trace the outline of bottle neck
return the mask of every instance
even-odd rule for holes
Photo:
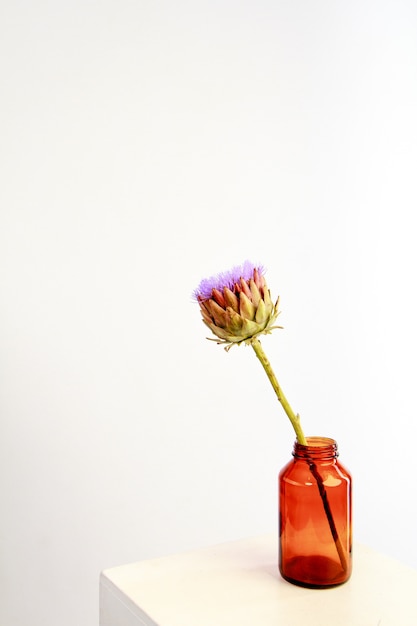
[[[307,437],[307,445],[302,445],[297,441],[294,442],[293,455],[295,459],[305,459],[321,461],[324,460],[336,459],[338,455],[338,448],[337,443],[334,439],[322,437]]]

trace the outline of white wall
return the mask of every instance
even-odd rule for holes
[[[251,348],[235,348],[228,354],[208,340],[191,293],[201,278],[249,258],[268,267],[267,280],[274,295],[280,294],[284,329],[262,341],[292,405],[301,413],[306,433],[334,436],[355,481],[355,538],[417,567],[415,524],[416,350],[415,231],[417,144],[417,4],[410,1],[176,1],[122,0],[55,2],[22,0],[2,4],[0,25],[1,69],[1,184],[0,188],[1,334],[1,582],[0,623],[6,626],[91,626],[98,621],[98,578],[100,569],[276,529],[276,473],[290,456],[294,435]]]

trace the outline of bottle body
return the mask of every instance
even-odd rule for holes
[[[350,576],[352,567],[352,544],[351,477],[348,471],[338,460],[337,444],[333,439],[318,437],[311,437],[307,439],[308,446],[302,446],[297,441],[294,445],[293,460],[286,464],[279,474],[279,567],[281,575],[288,581],[298,585],[314,588],[323,588],[345,583]]]

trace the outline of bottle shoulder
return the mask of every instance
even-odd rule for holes
[[[351,476],[349,471],[336,459],[328,460],[324,462],[314,463],[315,468],[313,468],[311,463],[307,460],[303,459],[292,459],[284,465],[279,474],[279,481],[286,481],[294,483],[307,484],[315,482],[313,473],[317,472],[322,476],[323,480],[335,485],[344,482],[351,482]]]

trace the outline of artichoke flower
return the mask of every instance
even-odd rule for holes
[[[229,271],[203,280],[195,291],[194,296],[199,304],[203,321],[210,329],[217,339],[210,338],[220,344],[225,344],[225,349],[229,350],[232,345],[250,342],[261,334],[269,334],[273,328],[281,328],[273,325],[279,313],[278,308],[279,298],[273,303],[264,275],[264,271],[261,266],[257,267],[247,260],[243,265],[235,267]]]
[[[203,321],[210,329],[217,339],[208,338],[220,344],[224,344],[226,352],[234,345],[244,343],[251,346],[265,371],[280,402],[294,429],[297,439],[302,445],[306,445],[307,441],[302,429],[299,415],[294,412],[283,392],[274,373],[270,363],[266,356],[258,337],[262,334],[268,334],[275,328],[283,328],[273,325],[279,313],[278,308],[279,298],[273,303],[264,275],[264,270],[262,266],[257,266],[246,260],[241,266],[237,266],[228,271],[202,280],[193,295],[199,305]]]

